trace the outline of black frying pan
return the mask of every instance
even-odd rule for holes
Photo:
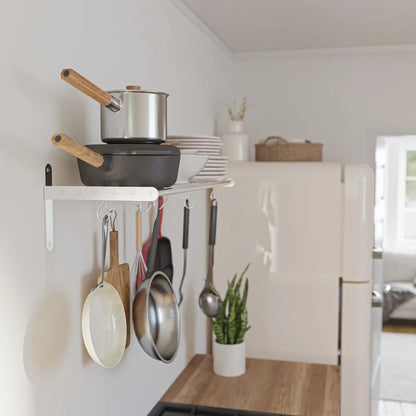
[[[64,134],[55,134],[52,139],[53,144],[65,151],[78,158],[78,165],[82,184],[89,186],[150,186],[160,189],[171,186],[176,182],[180,158],[180,150],[174,146],[163,146],[156,144],[122,144],[82,145]]]

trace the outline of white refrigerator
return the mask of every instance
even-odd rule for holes
[[[236,180],[233,188],[214,190],[218,203],[218,227],[214,268],[214,282],[220,293],[224,293],[228,280],[250,263],[248,274],[250,287],[248,300],[249,322],[252,327],[246,337],[247,357],[341,365],[341,416],[369,416],[371,412],[371,385],[377,377],[377,369],[372,367],[372,350],[373,330],[381,331],[371,325],[372,260],[373,230],[373,174],[367,165],[330,163],[234,162],[229,165],[229,176]]]

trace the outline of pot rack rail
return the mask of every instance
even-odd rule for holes
[[[230,187],[234,186],[234,180],[230,178],[226,178],[216,181],[208,181],[185,184],[179,184],[167,189],[159,190],[153,187],[121,187],[99,186],[52,186],[52,170],[49,164],[45,166],[45,179],[46,184],[44,187],[46,250],[52,251],[54,246],[53,231],[53,201],[102,201],[107,202],[111,201],[128,202],[152,202],[158,199],[159,196],[164,196],[176,194],[187,193],[202,190],[212,189],[218,187]]]

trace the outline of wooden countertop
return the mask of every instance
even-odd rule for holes
[[[212,355],[196,355],[162,398],[160,401],[245,410],[307,416],[339,416],[340,380],[340,371],[338,366],[317,364],[253,359],[248,358],[246,364],[246,373],[238,377],[223,377],[213,374]]]

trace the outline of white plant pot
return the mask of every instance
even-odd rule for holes
[[[221,152],[223,156],[227,156],[229,161],[248,161],[248,151],[249,143],[248,136],[243,133],[243,129],[244,125],[243,121],[230,121],[228,125],[228,129],[227,133],[222,136],[222,150]]]
[[[223,344],[217,343],[214,338],[213,343],[213,369],[215,374],[227,377],[235,377],[244,374],[246,369],[246,347],[245,342],[238,344]]]

